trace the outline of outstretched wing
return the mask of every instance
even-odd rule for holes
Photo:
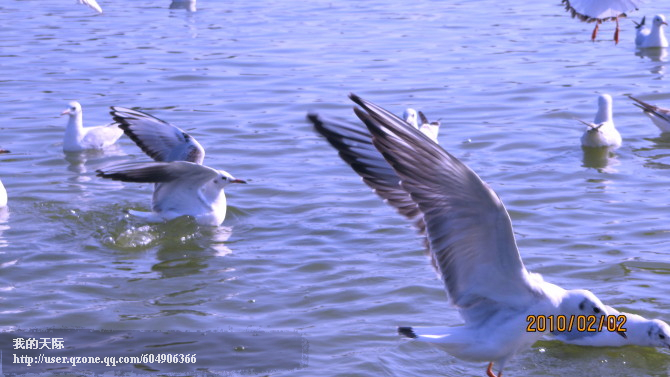
[[[318,132],[326,138],[333,147],[339,151],[340,157],[360,175],[365,183],[375,191],[380,197],[404,216],[411,220],[422,234],[426,230],[423,221],[423,217],[417,206],[406,191],[400,185],[400,178],[372,144],[371,135],[365,128],[352,124],[324,118],[316,114],[308,114],[308,120],[312,122]]]
[[[205,152],[203,148],[196,139],[176,126],[143,112],[120,107],[112,107],[111,115],[125,133],[129,137],[148,155],[155,160],[164,162],[177,161],[185,161],[202,164],[204,160]]]
[[[431,254],[444,282],[447,292],[466,320],[475,322],[504,307],[529,305],[541,292],[536,280],[526,271],[518,252],[509,216],[502,203],[494,192],[471,170],[424,135],[393,114],[352,94],[350,98],[364,109],[355,108],[355,113],[366,125],[372,137],[372,143],[401,180],[400,186],[410,197],[422,214]],[[341,145],[332,143],[334,147],[342,152]],[[378,170],[368,169],[369,174],[375,175]]]

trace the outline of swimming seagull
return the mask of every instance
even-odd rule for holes
[[[669,25],[666,21],[665,16],[660,14],[653,17],[651,28],[644,28],[646,17],[644,17],[640,23],[636,23],[636,40],[635,38],[636,47],[643,48],[664,48],[669,46],[668,41],[663,30],[663,26]]]
[[[414,128],[419,129],[418,118],[418,113],[415,109],[411,108],[408,108],[404,110],[403,115],[403,119],[408,123],[414,127]]]
[[[231,183],[246,183],[224,171],[215,169],[202,165],[205,154],[204,149],[192,136],[175,126],[143,112],[120,107],[112,107],[111,114],[122,130],[148,155],[157,162],[128,164],[97,171],[100,177],[129,182],[155,183],[152,201],[152,212],[128,211],[133,215],[144,218],[151,222],[160,222],[186,215],[194,217],[197,223],[204,225],[219,226],[225,218],[227,205],[223,188]]]
[[[5,207],[7,204],[7,193],[5,188],[2,183],[2,181],[0,181],[0,207]],[[0,154],[5,153],[9,153],[9,151],[8,150],[0,149]]]
[[[83,127],[83,113],[81,105],[77,102],[70,102],[67,109],[60,114],[69,116],[63,141],[63,150],[66,152],[77,152],[89,149],[102,149],[115,143],[123,133],[117,126],[119,124],[113,123],[103,126],[87,127]]]
[[[614,37],[615,44],[619,42],[619,18],[626,17],[626,14],[637,9],[645,1],[641,0],[562,0],[566,10],[570,13],[573,18],[578,18],[582,21],[587,22],[597,22],[592,34],[592,41],[596,38],[599,26],[603,21],[616,21],[616,27]]]
[[[465,321],[464,326],[431,328],[399,327],[398,333],[417,340],[436,343],[458,358],[474,361],[488,361],[487,375],[493,377],[492,364],[498,363],[499,377],[507,361],[518,351],[529,346],[541,337],[542,333],[527,331],[527,316],[532,315],[603,315],[605,307],[594,294],[586,290],[567,290],[543,280],[540,274],[527,272],[518,252],[510,219],[505,207],[493,190],[465,165],[400,118],[382,108],[351,93],[350,98],[361,107],[353,110],[368,128],[326,119],[310,113],[308,119],[339,153],[341,158],[350,165],[377,194],[415,224],[424,235],[432,262],[444,284],[448,295]]]
[[[8,201],[6,189],[5,188],[1,180],[0,183],[0,208],[6,206]]]
[[[426,116],[420,111],[417,112],[414,108],[407,108],[403,113],[403,117],[405,121],[423,133],[436,143],[439,143],[437,138],[439,131],[440,121],[429,122]],[[419,119],[421,122],[419,125]]]
[[[642,109],[645,114],[650,118],[657,127],[661,129],[662,132],[670,132],[670,109],[667,109],[652,105],[636,98],[630,96],[628,97],[637,102],[633,104]]]
[[[581,138],[581,145],[584,147],[609,147],[614,149],[620,147],[622,143],[622,139],[620,134],[617,130],[614,125],[612,114],[612,97],[607,94],[601,94],[598,99],[598,109],[593,123],[579,121],[588,126]]]
[[[606,312],[608,316],[614,316],[617,320],[617,324],[621,323],[618,319],[619,316],[625,316],[625,322],[622,326],[626,328],[626,337],[619,336],[616,332],[604,331],[599,332],[579,331],[575,328],[570,332],[553,333],[556,339],[562,342],[572,344],[584,346],[607,347],[618,347],[632,345],[650,347],[670,348],[670,326],[662,320],[656,319],[650,320],[635,314],[621,312],[609,306],[606,306]]]
[[[169,9],[185,9],[191,12],[195,12],[197,9],[196,4],[196,0],[172,0],[171,5],[170,3]]]
[[[102,9],[99,5],[96,0],[78,0],[76,1],[80,4],[86,5],[97,11],[99,13],[103,13]]]
[[[421,122],[421,126],[420,124],[419,130],[433,141],[438,144],[439,144],[438,138],[440,123],[441,122],[437,121],[429,122],[427,118],[422,111],[418,112]]]
[[[221,224],[225,218],[227,208],[224,187],[231,183],[247,183],[235,178],[227,172],[213,169],[209,167],[186,161],[131,163],[97,171],[99,177],[126,182],[151,183],[156,183],[152,199],[152,213],[130,211],[133,215],[145,218],[148,222],[162,222],[186,215],[194,217],[197,223],[202,225],[217,226]]]

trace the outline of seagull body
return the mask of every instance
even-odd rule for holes
[[[196,1],[197,0],[172,0],[169,9],[185,9],[191,12],[195,12],[197,10]]]
[[[361,107],[353,109],[366,127],[326,120],[315,114],[307,115],[318,132],[325,137],[341,156],[379,196],[410,220],[424,235],[429,254],[452,302],[458,309],[465,322],[464,326],[423,328],[399,327],[399,333],[417,340],[438,343],[454,356],[468,360],[489,361],[487,376],[494,376],[491,365],[496,362],[500,371],[514,354],[542,337],[543,333],[527,331],[527,315],[596,315],[606,308],[595,295],[585,290],[567,290],[544,281],[541,275],[527,272],[518,252],[509,216],[497,195],[467,166],[432,142],[405,121],[380,107],[351,94],[350,98]]]
[[[78,0],[76,1],[80,4],[86,5],[97,11],[99,13],[103,13],[102,9],[99,5],[96,0]]]
[[[603,147],[616,148],[620,147],[622,143],[622,139],[620,134],[614,125],[612,113],[612,99],[610,95],[606,94],[601,94],[598,99],[598,109],[593,123],[581,122],[588,126],[581,138],[581,146],[586,147],[596,148]]]
[[[615,20],[619,17],[626,17],[626,13],[636,10],[643,4],[643,0],[561,0],[565,6],[566,10],[571,13],[572,18],[576,17],[585,22],[599,22]]]
[[[653,19],[651,28],[644,28],[646,16],[636,27],[636,40],[635,38],[636,47],[643,48],[664,48],[669,46],[668,41],[663,30],[663,27],[668,25],[665,19],[664,15],[656,15]]]
[[[440,123],[439,121],[429,122],[426,116],[420,111],[417,112],[414,108],[408,108],[403,112],[403,116],[404,120],[415,128],[419,130],[433,141],[439,145],[438,138]],[[419,125],[419,119],[421,122]]]
[[[578,18],[582,21],[587,22],[597,22],[592,34],[592,40],[596,39],[599,25],[605,21],[616,21],[616,26],[614,38],[616,44],[619,40],[619,18],[627,17],[627,13],[638,9],[644,0],[562,0],[566,10],[570,13],[573,18]]]
[[[8,201],[6,189],[5,188],[1,180],[0,183],[0,208],[6,206]]]
[[[593,332],[578,331],[574,328],[572,332],[561,332],[553,333],[555,339],[565,343],[585,346],[604,347],[618,347],[632,345],[649,347],[670,348],[670,326],[662,320],[656,319],[649,320],[639,315],[628,313],[620,312],[611,307],[606,306],[607,315],[616,317],[625,316],[625,321],[622,325],[626,330],[626,337],[619,336],[616,332],[605,331]]]
[[[211,168],[203,165],[205,152],[201,145],[192,136],[175,126],[143,112],[120,107],[112,107],[111,114],[120,127],[149,157],[153,158],[156,162],[132,164],[128,164],[97,172],[100,177],[129,182],[155,183],[152,201],[152,213],[130,211],[133,215],[144,218],[151,222],[157,222],[169,220],[186,215],[194,217],[197,223],[202,225],[219,226],[225,218],[227,205],[223,188],[231,183],[246,183],[224,171]]]
[[[133,215],[140,216],[151,222],[158,222],[170,220],[185,215],[192,216],[199,225],[219,226],[225,218],[226,210],[226,200],[223,188],[231,183],[244,183],[224,171],[217,170],[201,165],[184,161],[168,162],[131,163],[97,171],[99,177],[127,182],[150,183],[156,183],[152,200],[152,213],[133,211]]]
[[[63,141],[63,150],[66,152],[78,152],[89,149],[103,149],[114,144],[124,132],[118,128],[116,123],[112,123],[103,126],[87,127],[83,127],[83,113],[81,105],[77,102],[70,102],[68,108],[60,114],[69,116]]]
[[[636,101],[635,105],[642,109],[643,111],[662,132],[670,132],[670,109],[667,109],[652,105],[636,98],[629,96],[632,100]]]

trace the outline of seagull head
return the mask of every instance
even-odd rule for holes
[[[656,15],[653,20],[653,26],[656,28],[660,28],[665,25],[666,27],[668,24],[664,16],[659,14],[660,15]]]
[[[662,320],[655,319],[650,321],[649,326],[647,333],[651,342],[651,345],[655,347],[668,348],[670,349],[670,326]]]
[[[407,108],[403,113],[403,119],[408,123],[413,126],[413,127],[418,129],[419,125],[418,124],[418,114],[416,110],[411,108]]]
[[[244,184],[247,182],[246,181],[233,177],[232,175],[225,171],[221,170],[219,170],[220,175],[216,178],[214,180],[215,185],[221,188],[222,188],[232,183],[239,183]]]
[[[61,116],[66,114],[70,116],[71,117],[73,117],[81,113],[81,105],[77,102],[73,101],[68,104],[68,108],[65,109],[61,114]]]

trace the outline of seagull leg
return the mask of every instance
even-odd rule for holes
[[[616,20],[616,27],[614,37],[615,45],[618,44],[619,40],[619,18],[617,15]]]
[[[487,370],[486,372],[488,377],[496,377],[492,370],[493,362],[490,362],[487,368]]]
[[[592,33],[591,39],[593,40],[591,41],[595,41],[599,27],[600,22],[597,22]]]

